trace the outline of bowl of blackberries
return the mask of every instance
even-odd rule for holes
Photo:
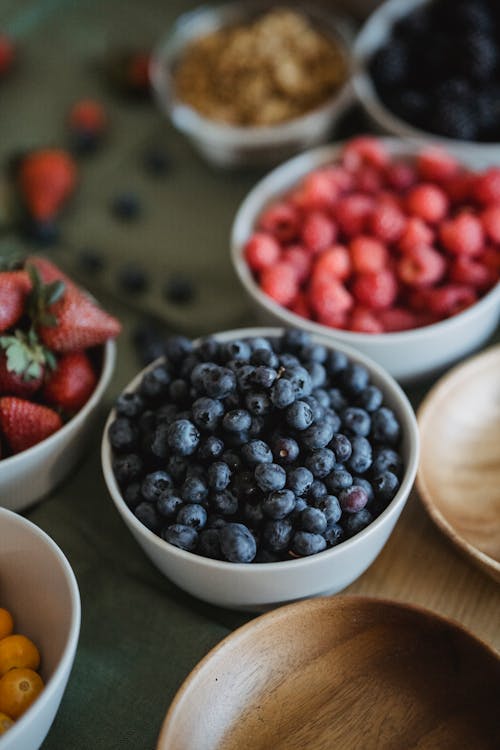
[[[348,347],[296,329],[258,328],[225,332],[193,342],[179,335],[167,341],[165,355],[141,371],[118,398],[105,427],[102,444],[103,470],[108,489],[122,519],[152,562],[176,585],[203,600],[228,608],[261,610],[301,598],[341,591],[367,569],[385,544],[409,496],[418,463],[418,434],[413,411],[401,388],[382,368]]]
[[[500,9],[496,0],[387,0],[369,17],[356,39],[355,54],[359,67],[354,83],[356,93],[368,113],[383,131],[402,136],[427,137],[431,134],[446,141],[460,141],[480,159],[482,155],[486,157],[500,144]]]

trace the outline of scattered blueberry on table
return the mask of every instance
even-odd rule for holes
[[[399,449],[402,437],[401,425],[363,365],[351,362],[344,354],[312,342],[308,333],[291,329],[277,339],[255,338],[222,342],[208,336],[196,344],[179,335],[162,342],[162,359],[145,373],[135,391],[123,393],[116,402],[116,416],[107,431],[113,455],[113,470],[126,504],[147,528],[181,549],[212,558],[240,563],[281,561],[318,553],[334,546],[365,528],[384,510],[398,492],[404,469]]]

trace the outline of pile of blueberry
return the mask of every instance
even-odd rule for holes
[[[165,359],[145,373],[136,391],[122,394],[116,402],[116,417],[109,428],[114,473],[126,503],[143,524],[173,545],[207,557],[240,563],[280,561],[321,552],[358,533],[384,510],[397,493],[404,469],[400,453],[401,427],[394,412],[385,406],[382,390],[372,384],[366,367],[350,361],[343,353],[313,342],[306,332],[291,329],[277,339],[251,338],[222,343],[209,336],[196,345],[180,335],[167,340]]]
[[[496,0],[435,0],[410,13],[394,25],[390,38],[372,59],[370,69],[378,94],[389,109],[404,120],[427,131],[451,138],[473,141],[500,142],[500,3]]]

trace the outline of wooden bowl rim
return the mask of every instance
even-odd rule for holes
[[[347,594],[313,598],[303,600],[282,606],[261,615],[246,623],[227,635],[208,652],[193,668],[179,687],[165,715],[157,741],[156,750],[165,750],[164,742],[168,739],[166,735],[177,710],[200,673],[204,670],[212,659],[229,646],[232,646],[245,639],[250,630],[258,633],[260,629],[267,627],[268,623],[274,621],[278,624],[280,620],[300,613],[303,609],[312,607],[318,610],[333,608],[343,609],[361,605],[365,607],[379,607],[408,612],[429,622],[440,624],[472,641],[491,659],[500,665],[500,654],[491,645],[484,641],[458,621],[414,603],[373,596]]]
[[[425,480],[423,468],[422,451],[416,478],[416,485],[419,496],[430,517],[440,529],[452,542],[456,546],[468,555],[482,569],[487,569],[497,581],[500,574],[500,562],[476,547],[463,537],[434,504],[433,496]],[[424,439],[423,429],[427,419],[447,390],[450,384],[465,379],[480,361],[500,356],[500,343],[489,347],[480,353],[455,366],[436,382],[427,394],[416,412],[417,421],[422,446]]]

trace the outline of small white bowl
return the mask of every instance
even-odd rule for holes
[[[381,132],[396,136],[417,139],[424,141],[431,139],[448,150],[455,145],[460,145],[473,161],[475,168],[483,168],[499,162],[500,143],[491,143],[471,142],[444,137],[431,132],[422,130],[401,119],[384,105],[377,93],[368,69],[368,64],[371,57],[390,37],[394,23],[418,8],[428,4],[433,0],[386,0],[369,16],[356,37],[353,49],[356,71],[353,81],[354,93],[370,117]]]
[[[95,389],[86,404],[59,430],[46,439],[25,451],[7,458],[0,460],[0,505],[15,511],[20,511],[43,498],[68,475],[82,454],[94,430],[98,407],[113,374],[116,356],[116,343],[110,339],[103,347],[101,373]]]
[[[231,252],[233,265],[242,284],[257,310],[261,322],[297,327],[328,337],[331,342],[342,342],[357,349],[380,364],[397,379],[403,382],[412,381],[434,374],[481,346],[496,329],[500,314],[500,282],[469,309],[452,317],[434,324],[408,331],[378,334],[366,334],[331,328],[300,316],[275,302],[261,290],[243,256],[244,245],[255,228],[258,217],[268,204],[286,192],[311,170],[336,161],[342,148],[341,144],[314,149],[294,158],[272,171],[251,190],[238,209],[231,231]],[[381,140],[392,155],[402,156],[415,154],[422,144],[386,138]],[[449,151],[463,163],[473,167],[475,162],[459,147],[449,147]],[[496,163],[500,163],[500,157],[497,153]]]
[[[400,387],[384,370],[364,356],[342,344],[334,344],[328,338],[314,335],[314,341],[343,352],[354,362],[362,364],[369,370],[373,383],[382,389],[387,405],[395,411],[401,423],[403,436],[402,449],[405,472],[399,491],[386,509],[370,525],[350,539],[330,549],[312,556],[289,561],[247,565],[209,559],[180,549],[168,543],[145,527],[127,506],[122,497],[112,469],[112,453],[107,435],[109,427],[115,416],[114,410],[110,413],[103,435],[101,456],[105,481],[117,509],[128,528],[151,561],[175,584],[197,598],[223,607],[246,610],[263,610],[299,599],[341,591],[361,575],[373,562],[388,539],[408,498],[415,478],[419,456],[419,444],[418,431],[412,407]],[[218,334],[217,339],[222,341],[259,336],[276,337],[283,333],[283,328],[253,328],[236,330]],[[157,361],[137,375],[125,389],[129,393],[137,388],[144,373],[156,365]]]
[[[24,634],[35,643],[41,653],[41,664],[40,673],[45,683],[44,689],[30,707],[0,739],[0,750],[37,750],[45,739],[59,707],[72,667],[79,637],[81,612],[79,591],[74,574],[64,554],[51,538],[34,524],[13,512],[0,508],[0,603],[12,613],[15,623],[15,632]]]
[[[175,127],[187,136],[198,151],[211,164],[225,168],[246,165],[254,166],[275,164],[302,150],[326,141],[334,122],[350,103],[353,97],[350,82],[351,65],[350,50],[351,35],[346,24],[326,11],[292,3],[290,7],[296,7],[320,27],[323,32],[333,38],[342,46],[348,70],[345,84],[319,107],[299,117],[275,126],[243,127],[227,125],[200,115],[196,110],[176,98],[172,75],[173,67],[184,47],[193,40],[225,26],[248,20],[264,10],[269,10],[269,3],[242,1],[216,6],[204,6],[180,16],[164,41],[159,44],[151,58],[150,77],[159,107],[171,120]]]

